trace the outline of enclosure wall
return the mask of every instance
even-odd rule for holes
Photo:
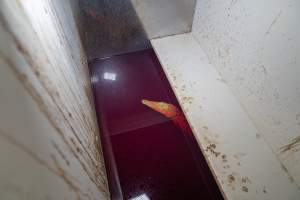
[[[300,185],[300,104],[300,69],[299,65],[300,47],[300,29],[299,16],[300,2],[295,0],[284,1],[278,0],[253,1],[231,0],[222,1],[198,0],[193,23],[192,33],[207,55],[210,61],[216,68],[248,114],[263,138],[264,138],[281,162],[284,170],[291,175],[291,180]]]
[[[94,111],[87,65],[69,2],[57,0],[30,0],[26,1],[10,0],[3,0],[0,4],[0,115],[0,199],[26,199],[30,200],[41,199],[109,199],[106,177],[101,151]]]

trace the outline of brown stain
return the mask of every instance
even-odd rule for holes
[[[247,177],[242,177],[241,182],[245,184],[247,183],[251,184],[251,180]]]
[[[84,85],[84,90],[85,94],[87,97],[90,105],[93,106],[94,105],[92,92],[91,89],[91,85],[86,85],[85,87]]]
[[[229,174],[231,175],[228,175],[228,182],[231,183],[235,182],[235,176],[234,178],[233,174]]]
[[[241,187],[241,190],[244,192],[248,192],[249,190],[249,184],[251,184],[251,180],[247,177],[246,176],[242,177],[238,174],[236,173],[232,173],[227,176],[228,187],[229,185],[234,191],[236,187]]]
[[[185,104],[186,103],[192,104],[192,103],[194,99],[193,97],[187,96],[183,96],[179,99],[181,99],[181,102]]]
[[[229,161],[227,159],[227,156],[224,154],[221,155],[222,160],[224,163]]]
[[[288,144],[281,147],[280,150],[281,153],[284,153],[292,151],[296,151],[298,150],[294,149],[300,145],[300,136],[298,136],[292,140],[292,142]]]
[[[77,145],[74,139],[71,137],[70,140],[73,145],[75,148],[77,152],[81,154],[83,152],[81,150]]]
[[[212,139],[210,133],[210,138],[209,140],[209,135],[204,136],[204,140],[210,144],[205,148],[205,152],[209,152],[213,154],[216,158],[220,158],[222,162],[222,168],[224,169],[223,174],[227,174],[227,172],[231,167],[229,164],[228,159],[231,158],[227,155],[220,152],[216,152],[217,145],[216,144],[217,142]],[[247,177],[246,176],[242,177],[238,174],[233,172],[227,176],[227,186],[233,190],[240,187],[244,192],[248,192],[250,190],[249,189],[248,185],[251,184],[251,180]],[[237,166],[241,166],[240,159],[242,157],[246,155],[245,153],[238,153],[231,156],[237,160]],[[205,126],[203,126],[204,129],[209,129]],[[222,185],[226,184],[224,180]],[[213,137],[217,137],[217,134],[216,136]]]
[[[234,175],[235,174],[229,174],[227,177],[228,186],[233,190],[235,190],[235,185],[236,179]]]
[[[244,192],[248,192],[248,187],[244,186],[242,186],[242,191]]]
[[[24,82],[23,83],[27,90],[35,100],[35,101],[38,105],[40,109],[45,115],[51,123],[54,128],[59,134],[64,142],[69,148],[74,156],[79,162],[81,164],[82,168],[86,173],[92,182],[93,182],[97,185],[99,189],[103,187],[102,186],[100,187],[99,183],[97,183],[92,174],[88,169],[85,164],[85,161],[82,161],[70,145],[65,137],[63,132],[60,128],[56,123],[51,114],[46,110],[46,106],[45,106],[43,101],[41,97],[29,83],[26,76],[22,74],[21,76],[17,76],[22,78]]]
[[[101,173],[99,171],[98,164],[95,164],[94,160],[87,150],[83,147],[86,152],[90,158],[90,160],[87,160],[83,161],[76,153],[70,145],[64,135],[64,132],[58,123],[57,119],[53,116],[51,111],[48,108],[42,97],[28,79],[26,75],[20,72],[19,70],[10,59],[5,56],[1,54],[4,59],[11,68],[10,68],[24,87],[33,98],[37,104],[42,113],[46,116],[53,127],[59,134],[64,142],[69,148],[74,156],[79,162],[83,169],[86,173],[90,179],[97,187],[102,193],[108,193],[103,187],[107,188],[107,184],[105,180],[97,178]],[[11,35],[14,42],[18,51],[22,54],[29,65],[32,71],[36,76],[42,84],[47,92],[52,101],[65,120],[66,118],[63,111],[57,103],[56,98],[59,97],[59,93],[51,88],[53,86],[46,76],[43,76],[39,67],[35,63],[27,50],[21,44],[13,33],[12,33],[8,27],[7,32]],[[85,163],[89,163],[89,161],[93,161],[95,167],[89,167],[89,171]],[[71,125],[71,129],[76,138],[79,138],[72,126]],[[105,178],[105,174],[100,176]],[[69,122],[67,119],[66,121],[68,124]],[[102,163],[104,161],[99,161]],[[96,157],[99,158],[99,156]]]
[[[207,147],[203,150],[213,155],[217,158],[220,158],[224,165],[222,167],[225,169],[229,169],[231,167],[228,163],[228,156],[225,154],[220,153],[222,152],[216,151],[217,147],[217,143],[216,139],[218,138],[218,135],[216,135],[210,134],[210,137],[212,136],[216,138],[214,139],[211,138],[209,140],[208,135],[206,136],[204,136],[204,140],[208,143]],[[208,130],[208,128],[207,126],[203,126],[204,129],[207,130]]]
[[[17,39],[13,37],[17,48],[24,56],[29,65],[33,71],[34,73],[42,84],[47,92],[48,92],[49,96],[52,100],[56,107],[60,112],[60,113],[64,119],[64,122],[69,126],[76,138],[79,142],[80,144],[83,144],[78,135],[76,130],[75,130],[67,117],[57,101],[58,98],[60,97],[59,92],[54,89],[50,88],[51,86],[51,82],[52,81],[48,80],[47,76],[41,76],[40,67],[38,67],[35,63],[27,50],[19,43]],[[85,151],[90,159],[93,161],[92,157],[87,149],[82,145],[82,147]],[[71,112],[68,112],[69,117],[70,116]],[[83,121],[87,118],[83,117]],[[85,112],[82,112],[78,114],[82,114]],[[91,96],[90,94],[88,97]]]
[[[216,147],[216,144],[212,143],[213,144],[209,144],[206,148],[205,151],[212,153],[214,155],[216,156],[214,157],[217,157],[222,153],[215,151]]]

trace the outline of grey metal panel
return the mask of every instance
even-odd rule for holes
[[[73,5],[75,16],[77,15],[77,23],[80,31],[83,44],[85,48],[88,59],[91,60],[95,58],[99,58],[114,55],[150,48],[150,43],[147,37],[131,3],[130,0],[78,0],[77,7]]]
[[[189,32],[191,29],[195,4],[195,0],[72,0],[74,15],[76,19],[86,53],[89,60],[114,55],[146,49],[151,47],[149,39],[163,36]]]
[[[147,34],[150,39],[171,35],[183,33],[191,31],[196,0],[131,0],[132,3],[144,27]]]

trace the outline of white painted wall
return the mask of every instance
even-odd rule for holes
[[[261,0],[198,0],[195,13],[192,33],[210,60],[239,101],[267,143],[281,162],[283,167],[292,177],[296,184],[300,185],[300,77],[300,12],[300,1],[294,0]]]
[[[278,159],[271,149],[262,138],[258,130],[229,88],[210,61],[201,47],[191,33],[190,33],[155,39],[151,41],[166,74],[181,106],[193,130],[195,136],[223,194],[227,199],[246,200],[260,199],[269,200],[293,199],[298,200],[300,195],[300,191],[294,182],[290,180],[288,175],[283,169]]]
[[[152,39],[166,36],[171,35],[185,33],[191,31],[193,21],[194,11],[196,0],[134,0],[130,0],[143,26],[148,37]]]
[[[109,199],[105,170],[99,145],[98,130],[95,117],[86,60],[77,31],[72,14],[69,1],[51,0],[28,0],[24,1],[12,0],[3,0],[0,4],[0,178],[0,199],[11,200],[89,199],[90,200]]]

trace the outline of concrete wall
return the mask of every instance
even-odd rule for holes
[[[25,1],[11,0],[3,0],[0,4],[0,152],[0,199],[7,199],[11,200],[20,199],[24,200],[59,199],[109,199],[106,176],[101,152],[99,144],[98,131],[94,111],[86,60],[68,1],[52,0],[29,0]]]
[[[295,181],[298,186],[300,185],[300,91],[300,68],[299,64],[300,54],[300,11],[300,2],[296,0],[267,0],[263,1],[255,0],[250,1],[242,0],[198,0],[193,25],[192,34],[206,53],[210,61],[216,68],[248,114],[259,131],[259,135],[264,138],[282,164],[282,168],[291,176],[291,181]]]

